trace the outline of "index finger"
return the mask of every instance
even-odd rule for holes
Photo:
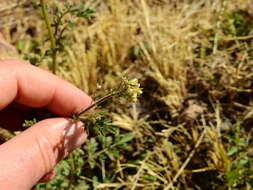
[[[26,106],[36,108],[43,107],[47,107],[51,111],[56,114],[62,116],[68,116],[79,112],[90,105],[92,101],[92,99],[82,91],[73,85],[63,80],[48,72],[26,63],[20,61],[14,60],[8,60],[4,61],[0,61],[0,87],[1,91],[0,100],[0,110],[8,106],[11,102],[15,101]]]

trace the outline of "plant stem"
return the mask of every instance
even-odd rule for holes
[[[229,41],[242,40],[248,40],[253,38],[253,35],[249,35],[247,36],[243,36],[229,37],[224,38],[225,41]]]
[[[111,98],[120,93],[121,92],[113,92],[115,93],[111,93],[107,95],[106,95],[103,97],[99,99],[90,105],[90,106],[83,110],[75,116],[77,116],[77,117],[82,115],[82,114],[86,112],[94,107],[99,105],[108,99]]]
[[[81,119],[80,118],[80,116],[94,107],[99,105],[109,99],[115,96],[119,95],[125,91],[127,87],[125,83],[121,83],[119,87],[115,89],[111,92],[99,99],[94,102],[88,107],[81,111],[77,114],[75,114],[71,117],[75,120]]]
[[[40,0],[40,2],[41,8],[45,23],[47,28],[50,41],[51,45],[52,55],[52,71],[55,75],[56,71],[57,52],[56,47],[56,40],[53,34],[52,27],[51,29],[51,24],[48,14],[47,9],[45,4],[45,0]]]
[[[70,153],[69,158],[70,156],[70,172],[68,177],[69,179],[68,189],[72,188],[70,187],[74,184],[75,178],[74,180],[76,168],[75,166],[75,162],[73,153]]]

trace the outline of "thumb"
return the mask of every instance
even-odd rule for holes
[[[39,181],[42,177],[51,172],[54,166],[70,152],[79,146],[85,141],[86,137],[82,123],[78,122],[74,123],[67,119],[63,118],[57,118],[51,119],[44,120],[36,124],[15,137],[9,141],[0,146],[0,189],[7,189],[18,190],[29,189]]]

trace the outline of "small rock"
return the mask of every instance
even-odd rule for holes
[[[188,102],[188,106],[183,112],[180,116],[180,118],[186,121],[192,121],[197,119],[197,117],[203,113],[204,113],[205,108],[199,105],[193,100],[189,100]]]

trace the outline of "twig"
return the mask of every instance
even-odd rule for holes
[[[134,183],[131,189],[131,190],[135,190],[136,187],[141,173],[144,168],[144,166],[146,162],[150,156],[150,153],[148,153],[146,157],[142,162],[140,167],[137,173],[134,177]]]
[[[206,132],[206,129],[203,130],[205,131],[203,131],[195,145],[194,149],[191,151],[188,157],[183,164],[175,176],[171,182],[164,190],[168,190],[172,188],[173,187],[173,183],[177,180],[184,170],[185,168],[188,164],[192,158],[201,142],[202,142],[204,136]]]
[[[253,38],[253,35],[247,35],[249,36],[245,36],[233,37],[229,37],[223,38],[223,40],[228,41],[242,40],[248,40]]]

